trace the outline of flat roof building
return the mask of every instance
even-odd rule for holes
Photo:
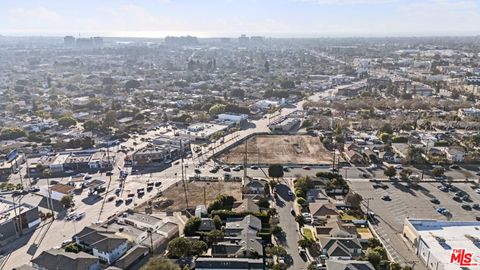
[[[480,222],[476,221],[449,221],[437,220],[415,219],[406,219],[404,225],[403,234],[415,251],[418,256],[428,269],[435,270],[458,270],[466,268],[456,263],[451,263],[453,253],[461,250],[472,254],[472,263],[480,264]]]

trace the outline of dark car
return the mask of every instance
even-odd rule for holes
[[[198,169],[194,169],[195,174],[201,174],[201,171]]]
[[[381,197],[382,200],[387,201],[391,201],[391,197],[389,195],[385,195]]]
[[[474,204],[472,204],[472,208],[474,209],[478,209],[476,210],[480,209],[480,205],[476,203]]]
[[[157,181],[157,183],[156,181],[154,185],[157,187],[161,186],[162,182],[161,181]]]
[[[470,210],[473,208],[468,204],[462,204],[462,206],[461,207],[466,210]]]
[[[430,202],[434,204],[440,204],[440,201],[438,199],[434,198],[435,199],[431,199]]]
[[[106,174],[106,176],[112,176],[113,174],[113,172],[111,171],[107,171]]]

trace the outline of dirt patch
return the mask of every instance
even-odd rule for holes
[[[260,135],[247,139],[248,164],[272,164],[276,163],[285,164],[327,164],[331,163],[331,154],[322,144],[319,137],[304,135]],[[243,164],[245,149],[245,143],[235,147],[228,152],[220,156],[220,160],[228,164]]]
[[[189,208],[193,208],[206,202],[207,206],[217,195],[221,194],[234,196],[237,200],[241,200],[241,182],[225,182],[221,181],[219,182],[192,182],[188,183],[187,194]],[[181,211],[185,209],[187,205],[186,206],[185,194],[183,185],[179,182],[178,184],[172,186],[163,192],[162,196],[157,197],[151,201],[153,211]],[[144,211],[144,208],[149,204],[145,203],[135,209],[139,211]]]

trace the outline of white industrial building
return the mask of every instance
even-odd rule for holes
[[[472,254],[472,263],[476,264],[480,263],[480,222],[476,221],[450,221],[436,220],[414,219],[406,219],[404,224],[403,235],[415,251],[418,256],[428,269],[435,270],[454,270],[469,269],[458,265],[460,264],[450,262],[453,251],[459,249]]]

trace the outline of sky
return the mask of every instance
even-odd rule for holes
[[[61,36],[65,35],[84,36],[149,37],[164,37],[168,35],[194,35],[200,37],[236,37],[241,34],[274,37],[327,37],[350,36],[413,36],[436,35],[480,35],[480,0],[0,0],[0,35],[11,36]]]

